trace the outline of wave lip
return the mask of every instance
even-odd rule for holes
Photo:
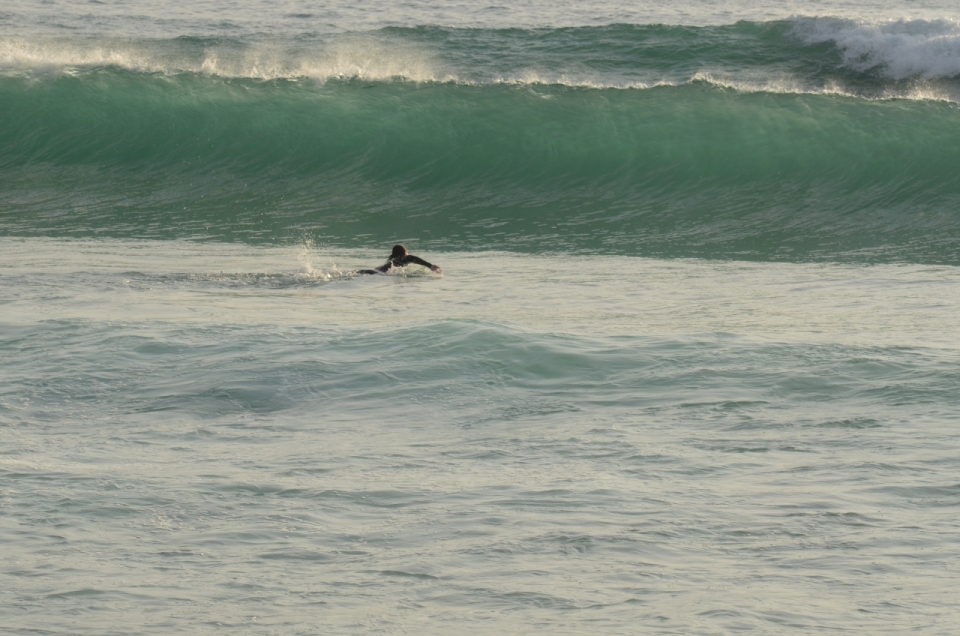
[[[136,73],[171,75],[196,74],[233,79],[275,80],[282,79],[310,79],[324,81],[335,79],[354,79],[376,81],[399,79],[420,82],[453,80],[439,71],[433,52],[406,41],[363,34],[326,42],[302,44],[273,40],[254,41],[184,38],[169,40],[135,40],[90,38],[71,40],[30,40],[21,38],[0,40],[0,68],[9,74],[24,73],[39,75],[73,74],[105,68],[114,68]]]
[[[540,29],[385,28],[376,31],[342,34],[216,38],[132,39],[87,37],[65,38],[0,38],[0,72],[6,75],[84,74],[106,68],[161,75],[195,74],[230,79],[389,82],[546,85],[591,89],[645,89],[701,83],[747,92],[838,94],[869,98],[960,99],[960,23],[948,20],[873,22],[837,18],[800,16],[785,20],[710,27],[616,24],[603,27]]]

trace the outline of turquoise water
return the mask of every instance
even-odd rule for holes
[[[941,49],[960,46],[960,28],[953,23],[917,21],[874,27],[834,18],[796,18],[714,27],[614,26],[524,30],[390,27],[364,34],[153,39],[34,36],[6,42],[8,69],[0,77],[0,166],[4,168],[2,232],[10,235],[223,240],[264,243],[312,241],[337,246],[387,245],[407,239],[426,249],[494,249],[757,260],[958,263],[960,127],[960,48],[944,61]]]
[[[0,10],[0,623],[14,634],[325,633],[891,633],[951,634],[958,619],[960,467],[960,188],[959,184],[960,14],[946,4],[823,3],[680,3],[628,6],[524,3],[509,7],[443,3],[394,5],[206,2],[175,10],[168,2],[16,3]],[[439,276],[415,265],[376,277],[354,272],[381,264],[396,241],[444,269]]]

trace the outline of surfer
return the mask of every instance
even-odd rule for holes
[[[421,265],[428,268],[435,273],[442,274],[442,269],[438,266],[430,263],[414,255],[409,254],[406,247],[398,244],[393,247],[392,252],[386,263],[374,269],[369,269],[359,270],[357,274],[370,274],[385,273],[394,267],[403,267],[411,263]]]

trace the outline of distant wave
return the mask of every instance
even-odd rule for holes
[[[657,25],[627,25],[527,30],[517,29],[389,28],[363,33],[290,37],[198,38],[139,40],[112,38],[0,38],[0,72],[7,75],[25,74],[34,78],[91,72],[105,68],[164,75],[199,74],[231,79],[338,81],[404,81],[422,83],[553,85],[602,89],[641,89],[704,82],[750,92],[828,93],[871,98],[943,99],[960,102],[960,23],[948,20],[905,20],[879,23],[826,17],[799,17],[764,23],[741,22],[717,28]]]

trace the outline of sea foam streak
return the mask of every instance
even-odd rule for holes
[[[400,39],[361,34],[341,37],[304,49],[282,41],[201,40],[190,38],[167,40],[130,41],[116,38],[67,40],[21,39],[0,40],[0,67],[8,72],[24,71],[42,74],[72,73],[104,67],[113,67],[134,72],[167,74],[195,73],[228,78],[243,78],[265,80],[307,78],[322,81],[333,79],[440,81],[456,79],[435,70],[438,66],[432,53]]]
[[[442,82],[469,84],[507,83],[561,85],[596,88],[644,88],[704,81],[748,91],[838,93],[869,97],[956,98],[960,93],[952,80],[960,73],[960,24],[949,20],[872,22],[845,19],[800,17],[765,23],[744,22],[715,28],[654,25],[618,25],[556,29],[464,29],[433,27],[389,28],[363,33],[304,35],[284,39],[276,36],[159,39],[14,37],[0,40],[0,67],[7,73],[52,74],[110,67],[136,72],[173,75],[187,73],[264,80],[286,79]]]

